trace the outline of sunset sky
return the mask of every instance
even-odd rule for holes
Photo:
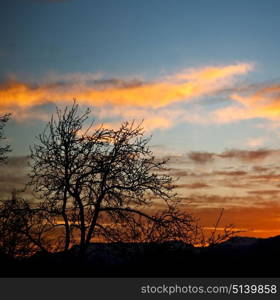
[[[222,225],[232,223],[251,236],[270,236],[280,233],[280,2],[276,0],[203,1],[195,0],[117,0],[10,0],[1,2],[0,17],[0,114],[12,112],[12,119],[6,128],[5,133],[13,149],[8,165],[1,168],[1,191],[7,193],[15,185],[20,187],[26,179],[26,156],[35,136],[39,134],[55,110],[55,106],[71,105],[74,97],[82,107],[91,107],[96,126],[101,123],[109,127],[117,128],[123,120],[143,120],[147,134],[152,134],[151,148],[157,156],[170,156],[170,174],[179,178],[177,190],[186,208],[191,209],[201,220],[204,226],[212,227],[221,208],[226,208]]]

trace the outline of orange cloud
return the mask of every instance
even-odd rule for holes
[[[219,123],[227,123],[242,120],[256,118],[263,118],[275,121],[279,120],[280,114],[280,85],[271,85],[264,88],[257,90],[251,94],[245,96],[235,93],[234,93],[229,97],[237,103],[231,106],[215,111],[212,116],[212,119]]]
[[[51,102],[64,104],[72,101],[74,97],[78,99],[79,103],[101,107],[105,105],[141,107],[151,108],[155,109],[165,107],[171,104],[180,102],[189,101],[197,97],[214,93],[224,88],[230,84],[233,76],[243,74],[250,70],[252,66],[246,63],[219,67],[207,67],[202,69],[185,71],[184,73],[177,74],[163,80],[149,83],[139,83],[120,86],[106,86],[101,88],[94,85],[82,84],[62,84],[42,85],[32,86],[24,83],[12,82],[0,85],[0,112],[15,108],[20,109],[26,109]],[[158,123],[163,122],[158,119]]]
[[[205,81],[212,80],[218,80],[226,78],[233,75],[234,74],[242,74],[246,73],[252,69],[252,65],[244,63],[245,64],[239,64],[226,66],[221,68],[215,67],[208,67],[198,70],[188,70],[187,69],[185,73],[178,74],[177,73],[176,78],[180,79],[195,80],[207,80]]]

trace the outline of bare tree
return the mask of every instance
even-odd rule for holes
[[[169,241],[178,241],[190,244],[196,244],[200,236],[200,229],[196,219],[191,215],[184,211],[180,211],[176,206],[169,206],[167,209],[161,210],[151,215],[151,217],[145,217],[141,215],[135,215],[119,210],[108,219],[108,215],[100,216],[101,221],[96,224],[96,234],[101,238],[111,242],[134,242],[143,243],[152,242],[161,243]]]
[[[198,244],[203,247],[213,247],[235,236],[239,233],[243,232],[245,231],[241,230],[236,229],[234,224],[229,224],[222,228],[224,229],[220,231],[218,227],[220,223],[224,213],[224,207],[220,212],[213,227],[210,232],[206,233],[204,228],[200,226],[198,228]]]
[[[5,137],[3,133],[3,130],[6,124],[10,118],[10,114],[7,114],[0,116],[0,142],[5,139]],[[1,146],[0,144],[0,163],[1,163],[5,162],[7,158],[6,153],[10,151],[11,151],[10,147],[9,145]]]
[[[0,205],[0,247],[1,251],[12,257],[21,256],[28,256],[39,250],[46,252],[50,247],[50,233],[53,229],[53,224],[51,223],[50,216],[46,214],[46,210],[39,207],[34,207],[26,200],[18,196],[18,191],[14,190],[10,199],[5,200],[1,200]]]
[[[79,231],[80,256],[83,256],[93,237],[100,233],[101,227],[105,228],[102,220],[106,214],[115,225],[122,220],[128,227],[134,221],[145,219],[151,224],[145,229],[147,234],[150,225],[150,230],[159,232],[159,228],[173,229],[180,224],[189,224],[190,219],[178,218],[178,213],[175,208],[178,201],[173,190],[173,178],[165,174],[167,161],[156,159],[148,146],[151,137],[145,137],[142,126],[126,122],[117,130],[107,129],[102,126],[98,128],[84,127],[90,112],[88,108],[84,113],[80,113],[78,105],[74,102],[73,106],[62,111],[57,109],[56,117],[53,116],[42,134],[38,136],[38,143],[31,148],[32,168],[30,183],[41,196],[47,208],[58,216],[62,217],[65,236],[65,251],[69,248],[72,233],[74,228]],[[163,214],[151,214],[151,207],[159,207],[163,205],[167,208]],[[108,228],[102,232],[108,235]],[[152,227],[152,223],[158,225]]]

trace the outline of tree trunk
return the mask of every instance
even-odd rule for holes
[[[84,213],[84,208],[81,200],[79,196],[75,198],[77,202],[79,207],[80,225],[80,244],[79,255],[81,263],[83,263],[85,262],[86,248],[86,229]]]
[[[65,240],[64,249],[65,253],[69,248],[70,242],[70,228],[67,216],[64,212],[62,215],[64,220],[65,234]]]
[[[67,191],[65,187],[64,191],[64,195],[62,211],[62,216],[64,220],[65,232],[65,240],[64,251],[66,252],[68,250],[70,243],[70,228],[67,214],[66,213],[67,195]]]
[[[104,194],[102,194],[97,201],[96,206],[95,204],[95,209],[93,218],[90,225],[87,235],[86,242],[86,247],[88,247],[94,231],[96,224],[100,211],[100,207],[102,200],[104,196]]]

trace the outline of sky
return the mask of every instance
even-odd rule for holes
[[[57,106],[71,105],[74,97],[82,107],[90,107],[96,126],[101,123],[109,127],[118,128],[122,121],[142,120],[147,134],[152,134],[151,149],[159,156],[170,156],[171,175],[180,177],[177,188],[186,206],[199,215],[206,226],[213,224],[221,208],[225,208],[225,223],[231,222],[246,230],[246,234],[265,236],[280,234],[280,157],[280,120],[280,50],[280,2],[276,0],[195,1],[187,0],[126,0],[12,0],[1,3],[0,18],[0,115],[11,111],[12,117],[5,132],[13,150],[10,161],[2,175],[2,190],[6,191],[14,184],[22,184],[25,179],[25,156],[29,154],[29,145],[33,144],[35,136],[41,132]]]

